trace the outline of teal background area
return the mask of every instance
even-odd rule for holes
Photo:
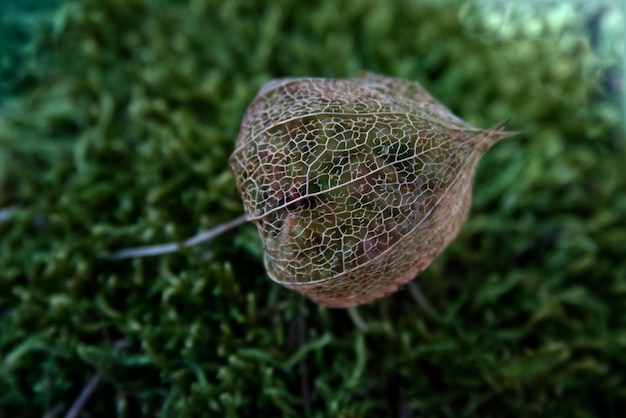
[[[0,101],[18,86],[29,49],[32,49],[37,40],[37,35],[45,24],[50,22],[56,10],[61,5],[61,0],[0,0]]]

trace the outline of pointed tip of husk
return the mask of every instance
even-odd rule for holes
[[[479,135],[480,139],[478,143],[484,148],[484,151],[486,151],[501,140],[509,137],[518,135],[522,133],[522,131],[509,131],[505,130],[506,125],[509,121],[509,118],[484,131]]]

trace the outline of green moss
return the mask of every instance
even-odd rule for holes
[[[11,208],[11,218],[0,223],[0,416],[23,417],[65,413],[92,376],[100,374],[100,384],[84,408],[83,416],[314,416],[318,417],[405,416],[620,416],[626,406],[626,305],[625,152],[619,105],[609,81],[623,75],[611,48],[598,48],[584,16],[551,10],[545,22],[526,26],[522,11],[495,31],[488,11],[447,2],[405,1],[302,2],[293,0],[213,2],[209,1],[88,0],[67,2],[44,35],[45,43],[28,58],[30,90],[4,106],[0,115],[0,208]],[[263,82],[278,76],[352,76],[363,69],[420,81],[438,98],[471,123],[485,128],[510,117],[509,127],[525,133],[495,146],[480,164],[472,215],[458,240],[416,281],[437,315],[405,291],[359,308],[356,314],[321,308],[268,280],[263,270],[260,240],[250,224],[198,248],[162,257],[115,262],[102,258],[109,250],[179,240],[241,214],[242,206],[227,164],[245,108]],[[617,8],[590,11],[597,18],[623,16]]]

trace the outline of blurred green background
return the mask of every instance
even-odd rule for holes
[[[0,2],[0,417],[274,417],[278,416],[345,417],[618,417],[626,411],[626,155],[624,95],[625,7],[619,2],[546,2],[386,0],[320,1],[262,0],[87,0]],[[411,288],[351,311],[325,309],[271,282],[263,272],[261,244],[253,225],[246,225],[199,247],[171,255],[115,262],[103,258],[108,252],[127,247],[180,240],[242,214],[242,206],[227,164],[245,108],[265,81],[282,76],[354,77],[361,69],[418,81],[462,118],[482,128],[510,118],[508,127],[524,134],[501,142],[485,156],[478,170],[471,216],[459,237],[417,281],[421,295]],[[83,406],[73,403],[95,375],[99,383]]]

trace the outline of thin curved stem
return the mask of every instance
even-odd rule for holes
[[[369,328],[368,326],[359,313],[358,308],[359,307],[353,306],[352,307],[348,307],[347,310],[348,314],[353,322],[360,331],[365,333],[368,332]]]
[[[127,248],[108,255],[107,258],[115,260],[119,260],[129,258],[146,257],[176,252],[182,248],[191,247],[207,241],[228,231],[248,221],[248,216],[245,214],[232,220],[219,225],[209,230],[201,232],[187,239],[181,243],[169,243],[150,246]]]
[[[65,418],[77,418],[81,413],[85,405],[97,388],[101,380],[101,377],[98,373],[91,377],[91,378],[87,384],[80,393],[79,397],[75,400],[70,409],[65,416]]]
[[[83,389],[76,400],[73,403],[70,409],[65,416],[65,418],[75,418],[79,417],[86,404],[98,387],[102,379],[101,374],[97,373],[92,376],[87,384]],[[127,347],[131,344],[126,340],[119,340],[113,345],[116,351]]]
[[[407,286],[410,294],[414,299],[417,303],[420,308],[432,319],[445,323],[447,321],[432,305],[426,297],[415,280],[412,280]]]

